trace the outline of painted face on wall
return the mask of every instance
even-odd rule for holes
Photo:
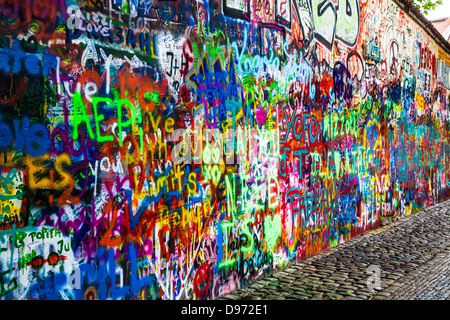
[[[197,21],[200,22],[201,25],[206,28],[208,26],[209,20],[209,8],[206,2],[208,0],[198,0],[197,3]]]

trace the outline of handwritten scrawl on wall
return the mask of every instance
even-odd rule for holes
[[[450,83],[448,53],[390,0],[222,0],[130,1],[0,0],[0,299],[215,299],[297,260],[306,257],[450,197],[448,110]]]

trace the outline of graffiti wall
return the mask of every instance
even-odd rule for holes
[[[437,45],[431,36],[390,0],[84,0],[0,0],[0,299],[215,299],[295,261],[314,254],[449,197],[449,124],[450,55]]]

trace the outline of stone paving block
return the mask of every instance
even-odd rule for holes
[[[335,281],[336,280],[325,278],[321,280],[323,283],[334,283]]]
[[[278,279],[274,277],[266,277],[262,280],[270,282],[277,281]]]
[[[245,299],[248,300],[262,300],[263,298],[263,296],[254,295],[250,295]]]
[[[258,283],[254,283],[254,284],[249,285],[249,288],[260,289],[264,287],[266,285]]]
[[[355,291],[353,290],[342,290],[340,289],[336,291],[337,293],[342,294],[354,295],[355,293]]]
[[[311,266],[307,266],[309,267],[304,267],[303,270],[312,272],[316,272],[316,268]]]
[[[300,291],[306,291],[306,288],[305,287],[300,285],[294,285],[296,284],[292,285],[289,288],[295,291],[299,290]]]
[[[295,291],[279,291],[275,293],[273,293],[281,296],[285,296],[284,297],[289,295],[295,293]]]
[[[366,287],[367,285],[367,279],[363,279],[355,283],[358,285],[362,285],[360,286]]]
[[[274,295],[270,295],[268,296],[263,298],[262,300],[285,300],[285,298],[281,296]]]
[[[274,285],[269,285],[265,287],[265,289],[270,290],[276,291],[277,290],[282,287],[278,284],[272,284]]]
[[[269,293],[273,291],[273,289],[270,289],[265,287],[265,288],[258,289],[258,292],[267,293]]]
[[[340,289],[345,290],[357,290],[358,288],[358,287],[350,285],[342,285],[341,284]]]
[[[290,283],[294,282],[294,280],[284,277],[282,278],[281,279],[280,277],[279,282],[284,284],[286,283]]]
[[[385,289],[383,289],[383,292],[387,292],[392,293],[398,290],[399,288],[394,286],[394,287],[392,286],[390,287],[389,287]]]
[[[346,279],[346,277],[335,276],[331,276],[327,278],[333,280],[337,281],[341,281]]]
[[[339,286],[351,285],[353,282],[345,280],[346,281],[337,281],[333,282],[340,285]]]
[[[299,291],[295,290],[294,293],[295,294],[301,296],[312,296],[312,293],[310,292],[303,291]]]
[[[334,271],[332,270],[326,269],[322,269],[316,273],[320,274],[324,274],[328,275],[334,273]]]
[[[306,278],[310,281],[319,281],[323,279],[319,277],[318,277],[313,274],[314,275],[310,275]]]
[[[265,294],[265,293],[257,291],[252,292],[249,296],[264,296]]]
[[[391,295],[391,292],[380,291],[375,294],[378,296],[382,296],[387,297]]]
[[[324,287],[320,287],[319,289],[318,287],[318,291],[326,293],[334,293],[335,291],[335,290]]]
[[[327,274],[315,273],[314,276],[317,277],[321,278],[322,279],[327,277],[329,275]]]
[[[324,283],[323,286],[324,287],[337,288],[341,286],[337,283],[334,283],[330,282],[328,283]]]
[[[373,300],[385,300],[386,298],[385,296],[377,295],[374,296],[370,299]]]

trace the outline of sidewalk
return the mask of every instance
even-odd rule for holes
[[[291,265],[269,277],[264,278],[243,289],[234,292],[221,298],[225,300],[254,300],[267,299],[272,300],[287,299],[292,300],[323,299],[374,300],[412,300],[416,299],[427,300],[450,300],[450,200],[406,217],[401,220],[358,237],[313,257],[308,258]]]

